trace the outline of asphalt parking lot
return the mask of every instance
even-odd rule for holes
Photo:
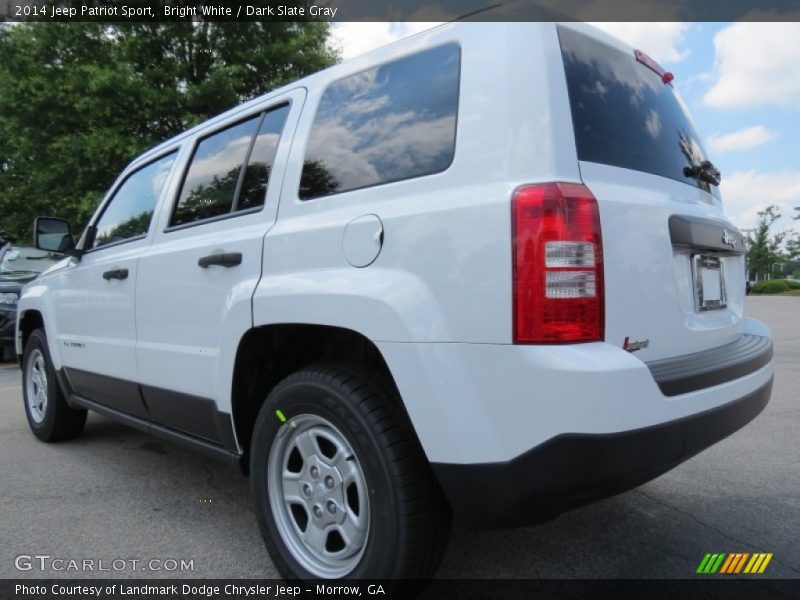
[[[455,531],[439,576],[451,578],[551,577],[556,578],[690,578],[706,552],[774,552],[767,572],[771,577],[800,578],[800,443],[800,297],[748,297],[747,312],[768,323],[775,338],[776,377],[772,400],[763,413],[747,427],[667,474],[634,491],[568,513],[545,525],[518,530],[486,532]],[[12,364],[2,364],[0,374],[0,578],[73,576],[77,574],[45,570],[17,571],[15,556],[41,554],[63,558],[116,560],[184,559],[193,561],[192,572],[119,572],[120,577],[278,577],[259,537],[247,482],[235,469],[92,414],[81,438],[54,446],[40,443],[29,433],[22,404],[18,369]],[[86,573],[77,576],[107,576],[114,573]]]

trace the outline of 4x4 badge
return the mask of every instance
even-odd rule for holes
[[[732,248],[736,248],[737,241],[736,237],[732,234],[726,229],[723,229],[722,242],[727,245],[728,245]]]

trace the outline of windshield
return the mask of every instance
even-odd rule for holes
[[[671,85],[663,83],[660,76],[635,58],[633,51],[626,52],[561,25],[558,31],[564,64],[579,161],[600,163],[655,174],[699,187],[718,196],[717,189],[685,172],[685,168],[699,165],[708,158],[685,105]]]
[[[12,246],[2,253],[2,258],[0,258],[0,275],[19,274],[24,275],[37,274],[42,272],[63,258],[61,255],[51,253],[33,248]]]

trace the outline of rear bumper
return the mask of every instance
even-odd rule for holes
[[[752,334],[743,334],[733,342],[709,351],[694,353],[674,358],[646,363],[661,392],[666,396],[674,396],[708,388],[712,386],[722,384],[734,379],[743,377],[769,364],[773,355],[773,345],[770,337]]]
[[[660,475],[739,429],[759,414],[767,404],[771,393],[772,377],[760,388],[732,402],[675,420],[634,430],[604,434],[561,434],[507,462],[472,464],[432,464],[458,519],[474,527],[525,525],[547,520],[566,510],[631,489]]]
[[[728,344],[698,353],[646,364],[636,356],[608,342],[555,346],[470,344],[421,344],[377,342],[393,375],[420,442],[458,516],[473,525],[505,525],[543,521],[566,509],[630,489],[659,475],[730,434],[756,416],[769,399],[773,374],[771,335],[767,327],[748,316],[740,321],[740,335]]]

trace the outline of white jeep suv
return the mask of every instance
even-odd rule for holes
[[[275,564],[285,576],[304,578],[428,578],[434,573],[447,543],[451,514],[469,524],[529,524],[646,482],[742,427],[768,403],[773,375],[771,334],[763,324],[743,314],[745,279],[743,237],[724,215],[718,179],[671,78],[654,60],[585,25],[543,23],[458,23],[445,25],[356,58],[264,95],[167,141],[135,159],[112,186],[76,244],[63,220],[41,217],[36,224],[37,245],[70,255],[26,287],[19,301],[16,349],[22,360],[25,407],[33,434],[47,442],[77,436],[89,410],[240,465],[250,477],[261,532]]]

